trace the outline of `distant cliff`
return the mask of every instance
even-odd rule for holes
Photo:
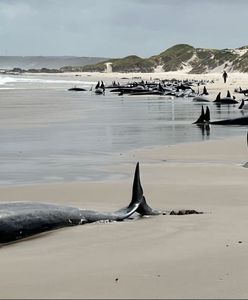
[[[13,69],[31,70],[50,69],[56,69],[58,70],[66,66],[70,69],[72,69],[77,66],[81,67],[86,65],[99,63],[99,62],[108,60],[107,58],[95,57],[86,57],[64,56],[0,56],[0,69],[10,70]]]
[[[215,49],[195,48],[192,46],[185,44],[178,44],[157,55],[155,55],[149,58],[141,58],[137,56],[130,56],[118,59],[109,59],[100,63],[87,65],[79,69],[82,71],[90,72],[99,71],[101,72],[106,70],[106,63],[112,63],[112,72],[145,72],[168,71],[176,71],[180,70],[186,73],[197,74],[215,72],[221,72],[224,68],[229,72],[248,72],[248,46],[246,46],[234,49],[220,49],[222,50]]]

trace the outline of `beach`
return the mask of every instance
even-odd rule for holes
[[[178,216],[166,215],[147,217],[121,222],[106,223],[102,222],[67,228],[45,233],[26,240],[1,247],[0,299],[52,299],[56,298],[119,299],[220,299],[247,298],[248,290],[246,279],[248,275],[248,241],[246,231],[248,227],[248,205],[247,201],[248,185],[248,169],[244,166],[248,160],[246,134],[234,137],[191,143],[182,143],[174,145],[152,146],[124,151],[119,159],[123,163],[106,165],[109,174],[127,174],[123,177],[112,177],[107,180],[54,182],[5,186],[0,186],[0,202],[23,201],[49,202],[102,211],[113,211],[127,205],[131,199],[133,174],[136,162],[140,161],[141,181],[148,205],[159,210],[192,209],[203,212],[203,214]],[[213,79],[215,83],[206,85],[211,97],[220,91],[224,94],[229,88],[232,94],[235,87],[248,88],[248,75],[230,73],[225,86],[220,74],[191,75],[178,73],[141,74],[145,81],[151,77],[163,79],[176,77],[180,79],[184,78]],[[93,74],[89,77],[94,81],[102,79],[109,82],[125,77],[132,78],[142,76],[139,74]],[[119,154],[113,153],[114,162]],[[235,94],[239,100],[242,95]],[[86,77],[90,74],[79,74]],[[60,77],[72,76],[67,74]]]

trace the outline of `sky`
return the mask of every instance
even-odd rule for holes
[[[218,49],[231,48],[237,48],[248,44],[247,24],[248,0],[0,0],[0,55],[10,55],[27,56],[31,55],[52,56],[84,56],[114,58],[135,55],[142,57],[149,57],[160,53],[176,44],[189,44],[198,48],[214,48]]]

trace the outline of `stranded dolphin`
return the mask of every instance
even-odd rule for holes
[[[6,243],[14,241],[40,233],[60,228],[94,222],[103,220],[116,221],[121,221],[129,217],[136,212],[142,215],[157,215],[161,213],[149,207],[146,202],[140,180],[139,163],[137,163],[134,176],[132,192],[132,198],[130,204],[126,207],[114,212],[101,212],[88,210],[84,210],[74,207],[46,203],[26,202],[22,202],[0,203],[0,243]]]

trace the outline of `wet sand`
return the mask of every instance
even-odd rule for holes
[[[157,149],[138,150],[127,154],[134,156],[141,162],[141,178],[145,194],[151,207],[162,209],[172,209],[183,208],[204,211],[204,215],[170,216],[158,216],[118,223],[98,223],[59,230],[1,248],[1,270],[0,282],[1,298],[171,298],[246,298],[248,291],[246,279],[248,275],[248,243],[246,231],[248,226],[248,215],[247,192],[248,170],[242,166],[248,160],[245,137],[239,137],[226,140],[170,146]],[[122,170],[130,173],[128,180],[108,181],[104,182],[49,184],[1,188],[1,200],[10,201],[27,200],[71,204],[79,207],[101,210],[114,210],[126,205],[130,199],[134,165],[122,165]]]
[[[247,298],[248,292],[247,280],[248,272],[248,241],[246,232],[248,227],[248,204],[247,200],[248,186],[248,169],[242,166],[248,161],[246,135],[215,141],[209,141],[148,148],[125,152],[124,156],[140,163],[142,184],[148,203],[155,209],[194,209],[205,213],[201,215],[171,216],[156,216],[116,223],[96,223],[53,231],[24,241],[1,247],[0,299],[23,298],[27,299],[56,298],[109,298],[186,299]],[[131,198],[132,181],[135,164],[124,161],[121,165],[108,165],[109,172],[127,173],[127,179],[114,179],[106,181],[50,183],[44,184],[4,187],[0,187],[0,201],[37,201],[68,204],[83,208],[110,211],[118,209],[128,204]]]
[[[227,83],[224,84],[220,74],[192,75],[178,73],[130,74],[109,74],[103,73],[83,74],[70,74],[37,74],[10,76],[5,77],[0,75],[0,81],[10,81],[0,87],[0,138],[1,142],[0,153],[0,185],[11,185],[52,182],[99,180],[116,177],[121,178],[127,174],[116,173],[112,174],[104,170],[111,164],[117,164],[130,162],[135,163],[134,159],[122,160],[126,151],[137,148],[214,139],[245,134],[245,127],[231,127],[215,126],[209,131],[192,124],[200,115],[202,103],[195,102],[190,98],[177,98],[154,96],[119,96],[108,91],[105,96],[99,96],[89,91],[90,86],[100,78],[108,85],[114,80],[122,82],[126,82],[142,76],[145,80],[150,78],[207,79],[206,86],[209,93],[209,99],[213,101],[220,90],[224,97],[228,90],[239,99],[243,96],[232,92],[235,88],[248,86],[248,77],[243,74],[230,74]],[[212,103],[208,103],[211,113],[211,120],[240,117],[244,114],[236,107],[225,105],[220,108]],[[75,80],[88,90],[84,92],[71,92],[66,89],[74,85]],[[202,84],[198,91],[204,90]],[[194,88],[197,92],[198,88],[196,84]]]

